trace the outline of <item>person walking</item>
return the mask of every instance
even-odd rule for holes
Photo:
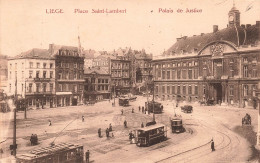
[[[52,124],[51,120],[49,120],[49,126],[53,125]]]
[[[124,123],[124,127],[127,128],[127,121],[125,119]]]
[[[112,126],[110,122],[109,127],[109,131],[112,131]]]
[[[106,137],[109,138],[109,129],[107,127],[106,132]]]
[[[139,105],[139,113],[141,111],[141,107]]]
[[[211,146],[212,152],[215,151],[214,142],[213,138],[211,141]]]
[[[144,113],[144,107],[142,107],[142,113]]]
[[[134,108],[132,108],[132,113],[134,113]]]
[[[82,122],[84,122],[84,116],[82,114]]]
[[[141,128],[144,128],[144,125],[142,121]]]
[[[86,163],[89,163],[90,153],[88,149],[86,153],[85,152]]]
[[[101,137],[101,128],[98,129],[98,135],[100,139]]]
[[[121,109],[121,115],[123,115],[123,109]]]

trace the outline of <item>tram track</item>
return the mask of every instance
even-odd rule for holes
[[[199,158],[200,158],[204,155],[207,155],[213,152],[208,148],[204,150],[202,148],[210,144],[210,141],[203,144],[201,145],[190,149],[170,156],[157,161],[155,162],[166,162],[170,160],[174,162],[183,162],[185,159],[187,162],[191,162],[194,161]],[[224,150],[229,147],[230,148],[232,149],[232,144],[231,146],[232,141],[231,137],[223,132],[220,131],[210,126],[208,123],[201,120],[197,120],[197,121],[199,124],[199,126],[204,128],[204,130],[206,130],[210,129],[210,131],[213,131],[218,133],[218,136],[222,136],[220,137],[222,138],[220,143],[216,144],[216,146],[215,146],[218,151],[223,150]],[[195,153],[193,152],[192,155],[184,156],[182,155],[184,155],[197,150],[198,152],[199,153]],[[231,161],[234,156],[228,159],[229,158],[225,158]],[[239,144],[240,142],[236,135],[236,138],[238,141]],[[182,157],[178,159],[178,156],[180,156]],[[172,160],[173,158],[174,160],[174,161]],[[204,125],[207,124],[209,125]]]

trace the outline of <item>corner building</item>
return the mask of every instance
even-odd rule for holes
[[[160,57],[152,61],[154,77],[155,97],[164,100],[190,101],[189,102],[213,100],[215,104],[223,104],[236,105],[240,107],[252,107],[257,108],[256,92],[260,78],[260,68],[259,64],[260,60],[260,44],[259,40],[260,28],[260,21],[256,21],[255,25],[248,24],[244,25],[240,25],[240,13],[234,5],[228,14],[228,27],[219,31],[217,25],[213,25],[213,32],[211,33],[196,35],[189,37],[185,36],[181,38],[177,38],[177,42],[160,56]]]

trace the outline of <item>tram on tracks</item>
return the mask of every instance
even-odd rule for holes
[[[170,120],[171,125],[172,133],[181,133],[185,131],[185,128],[183,127],[183,123],[181,118],[175,117]]]
[[[167,127],[165,125],[161,124],[157,124],[149,126],[142,128],[138,128],[140,129],[135,130],[136,134],[136,145],[139,146],[149,146],[153,144],[159,143],[165,140],[166,140],[167,136]]]
[[[83,156],[84,158],[83,150],[83,146],[69,143],[62,143],[60,144],[54,145],[52,146],[39,148],[31,151],[28,153],[16,155],[16,162],[19,163],[83,163]]]
[[[127,97],[120,97],[119,100],[119,106],[129,106],[129,101],[131,100]]]

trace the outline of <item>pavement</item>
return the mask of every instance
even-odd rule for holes
[[[90,150],[90,161],[93,162],[199,162],[255,162],[258,160],[249,160],[252,153],[250,147],[250,143],[232,130],[237,126],[241,126],[241,120],[247,112],[251,115],[253,129],[257,130],[257,110],[239,108],[227,106],[201,106],[197,104],[193,104],[193,112],[189,114],[181,112],[180,107],[174,109],[174,102],[167,101],[163,101],[164,109],[164,113],[155,116],[157,122],[165,124],[168,130],[167,134],[168,140],[148,147],[138,147],[134,144],[130,144],[128,137],[129,132],[140,127],[142,122],[146,123],[152,120],[152,114],[148,115],[142,113],[138,111],[138,106],[144,106],[147,97],[138,96],[137,100],[130,103],[130,107],[124,107],[118,106],[118,99],[116,99],[116,107],[112,107],[112,102],[104,101],[88,106],[75,106],[36,110],[30,110],[27,114],[27,119],[24,119],[24,112],[17,112],[17,143],[18,145],[17,154],[24,153],[40,147],[47,147],[53,140],[57,144],[63,142],[69,142],[84,145],[84,150]],[[3,151],[0,162],[10,156],[9,144],[12,144],[13,122],[13,113],[0,113],[1,138],[4,142],[0,144]],[[186,132],[178,134],[172,134],[171,132],[169,120],[175,113],[182,116]],[[29,139],[31,134],[37,134],[39,139],[39,144],[31,147]],[[114,137],[106,138],[105,133],[106,128],[108,128],[110,123],[112,124]],[[212,152],[210,146],[210,139],[214,139],[216,151]],[[101,128],[103,137],[99,138],[97,132],[98,128]],[[124,128],[123,123],[125,119],[128,123],[128,128]],[[86,117],[83,123],[81,116]],[[49,127],[49,119],[53,124]],[[125,111],[121,116],[121,109]],[[178,106],[186,105],[184,102]],[[131,112],[134,107],[135,113]]]

